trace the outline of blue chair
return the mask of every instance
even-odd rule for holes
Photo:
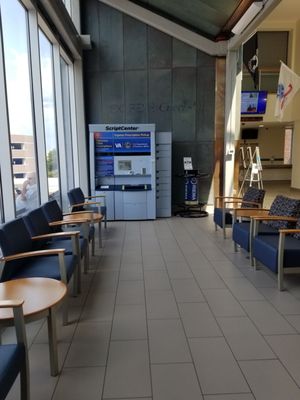
[[[42,209],[49,225],[55,223],[55,225],[51,225],[54,232],[63,232],[62,227],[70,224],[63,221],[64,216],[70,214],[64,214],[56,200],[50,200],[42,205]],[[96,254],[95,253],[95,228],[93,224],[88,226],[88,242],[91,243],[92,251],[92,255]],[[89,263],[89,253],[87,250],[86,255],[86,261],[84,264],[84,271],[86,274]]]
[[[34,243],[26,226],[24,219],[20,217],[4,224],[0,228],[0,245],[3,255],[0,260],[0,282],[21,278],[38,277],[45,277],[60,280],[67,285],[74,275],[73,284],[73,293],[75,296],[78,292],[78,257],[74,254],[65,254],[65,250],[62,246],[59,248],[44,250],[35,250]],[[67,323],[67,310],[65,306],[63,316],[64,325]],[[78,232],[75,234],[79,236]]]
[[[265,190],[253,187],[249,187],[246,192],[242,198],[236,197],[227,197],[219,196],[215,197],[214,215],[213,218],[215,225],[216,232],[219,225],[223,230],[223,235],[225,239],[226,236],[226,227],[232,226],[233,220],[233,210],[239,207],[244,208],[260,208],[262,207],[265,194]]]
[[[80,187],[75,187],[77,188],[72,189],[67,193],[71,209],[71,212],[82,211],[93,210],[93,211],[101,213],[104,217],[105,229],[107,226],[107,220],[106,203],[106,199],[105,195],[85,196],[83,192]],[[90,201],[94,199],[94,201]]]
[[[255,268],[257,268],[257,261],[259,261],[272,271],[278,274],[278,289],[283,291],[283,278],[284,274],[300,273],[300,217],[294,229],[280,229],[277,235],[274,234],[270,235],[266,234],[262,235],[257,232],[257,226],[254,227],[253,249],[253,255],[255,262]]]
[[[23,216],[26,226],[30,233],[32,240],[34,240],[35,250],[64,248],[67,255],[74,254],[77,256],[79,255],[78,260],[79,265],[78,268],[78,290],[80,290],[81,282],[80,283],[81,260],[82,257],[84,260],[85,269],[87,268],[88,256],[88,244],[86,239],[80,237],[75,233],[79,231],[70,231],[56,232],[49,224],[42,207],[36,209]]]
[[[22,300],[2,300],[0,303],[0,309],[7,308],[13,308],[16,333],[17,343],[11,344],[0,345],[0,400],[4,400],[8,394],[18,375],[20,374],[20,384],[21,400],[30,400],[29,368],[26,335],[24,321],[22,306],[23,302]]]
[[[269,210],[256,210],[251,211],[242,209],[236,211],[235,216],[243,215],[255,217],[261,216],[262,218],[267,216],[272,217],[292,217],[292,220],[282,218],[281,220],[277,218],[259,224],[258,229],[259,234],[278,234],[278,229],[283,228],[281,229],[292,227],[295,223],[292,222],[300,216],[300,200],[286,197],[287,196],[278,195],[274,200]],[[234,216],[234,220],[232,232],[232,236],[235,246],[235,251],[237,251],[237,245],[249,252],[252,259],[252,234],[253,222],[238,222]]]

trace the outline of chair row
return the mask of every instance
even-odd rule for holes
[[[264,209],[236,208],[231,210],[232,224],[232,238],[234,242],[235,252],[239,246],[250,253],[251,265],[257,268],[257,261],[259,261],[272,271],[278,274],[278,289],[283,291],[283,280],[284,274],[300,273],[300,200],[277,195],[269,209]]]
[[[30,278],[43,277],[62,281],[67,286],[72,279],[72,293],[75,297],[80,291],[81,263],[82,259],[84,263],[84,271],[87,272],[89,261],[89,242],[92,242],[92,254],[94,254],[95,230],[93,222],[93,212],[76,212],[72,214],[63,214],[56,200],[52,200],[30,212],[26,215],[4,224],[0,227],[0,245],[3,255],[0,261],[0,282],[5,282],[22,278]],[[0,345],[0,399],[4,400],[19,373],[21,377],[21,400],[29,400],[28,356],[24,320],[22,309],[22,301],[18,300],[0,301],[0,308],[13,308],[17,335],[17,343],[9,345]],[[64,304],[63,314],[64,324],[68,321],[66,304]],[[50,362],[55,355],[51,350],[49,335]],[[51,362],[51,374],[58,372],[58,367],[54,368]],[[66,231],[61,228],[72,224],[72,230]],[[74,230],[74,221],[79,225]],[[98,215],[98,222],[103,218]]]

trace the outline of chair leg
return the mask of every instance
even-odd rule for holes
[[[238,246],[236,242],[234,242],[234,251],[237,252],[238,252]]]
[[[102,234],[101,221],[99,221],[98,226],[99,243],[99,248],[102,248]]]
[[[55,376],[59,373],[58,362],[57,336],[56,333],[56,314],[54,309],[50,308],[49,310],[49,314],[47,318],[48,328],[49,353],[50,357],[50,362],[51,376]],[[65,307],[66,303],[65,301],[63,305]]]
[[[107,228],[107,215],[105,212],[104,221],[104,226],[106,230]]]
[[[281,291],[283,290],[283,268],[281,267],[278,271],[278,290]]]
[[[280,233],[279,237],[278,250],[277,269],[278,271],[278,290],[281,291],[283,290],[283,268],[284,258],[285,238],[285,233],[281,232]]]
[[[257,261],[255,257],[252,257],[251,262],[251,266],[253,266],[255,270],[259,270],[258,269]]]
[[[93,235],[92,242],[92,256],[95,256],[95,238]]]
[[[81,292],[81,276],[82,264],[81,251],[78,260],[79,258],[79,260],[77,268],[77,272],[78,276],[77,277],[77,294],[80,294]]]
[[[29,372],[29,368],[28,353],[26,348],[26,351],[25,360],[22,364],[20,372],[20,391],[21,397],[20,395],[21,400],[29,400],[30,398],[30,385]]]
[[[215,230],[217,233],[218,226],[219,225],[215,224]]]
[[[67,302],[66,299],[63,303],[62,308],[62,314],[63,324],[64,326],[68,324],[68,309]]]
[[[223,226],[223,238],[226,239],[226,228],[227,227]]]
[[[84,273],[87,274],[89,265],[89,243],[86,248],[85,254],[84,257]]]

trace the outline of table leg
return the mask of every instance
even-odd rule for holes
[[[56,315],[55,311],[53,307],[49,307],[49,314],[47,318],[48,328],[49,353],[50,357],[50,368],[51,376],[55,376],[59,373],[58,364],[58,352],[57,345],[56,324]]]
[[[98,224],[99,234],[98,232],[99,236],[99,247],[102,248],[102,231],[101,226],[101,222],[100,220]]]

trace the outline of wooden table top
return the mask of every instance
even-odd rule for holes
[[[33,277],[35,278],[28,278],[12,280],[0,283],[0,300],[4,300],[19,299],[24,300],[23,309],[24,316],[32,316],[48,309],[59,303],[65,296],[67,292],[67,286],[62,282],[54,279]],[[13,314],[12,309],[0,309],[0,320],[7,320],[13,318]]]
[[[83,212],[74,213],[66,215],[64,215],[63,220],[65,222],[75,223],[94,222],[98,222],[102,220],[103,219],[103,215],[99,213],[93,212],[87,212],[83,211]],[[49,226],[50,225],[54,226],[55,225],[61,225],[61,221],[53,221],[55,222],[50,222]]]

